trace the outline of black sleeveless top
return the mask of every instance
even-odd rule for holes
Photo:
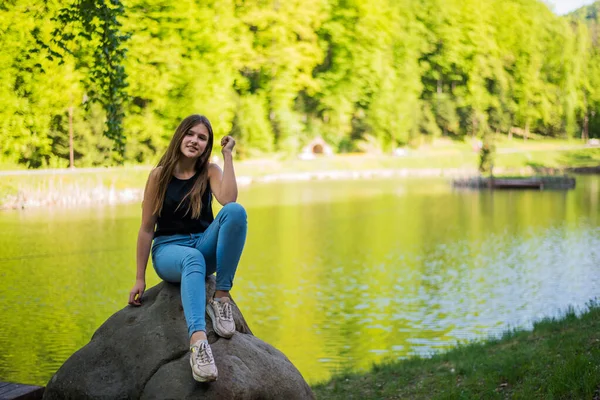
[[[191,178],[184,181],[173,176],[167,187],[162,209],[161,214],[157,219],[157,227],[153,237],[164,236],[178,234],[200,233],[205,231],[210,224],[214,219],[212,209],[212,195],[209,181],[202,197],[202,208],[200,217],[197,219],[192,219],[192,211],[188,210],[189,202],[189,198],[185,200],[183,204],[179,205],[181,201],[192,188],[197,177],[198,172]]]

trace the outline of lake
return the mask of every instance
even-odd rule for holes
[[[240,189],[239,201],[248,211],[249,234],[232,293],[254,334],[284,352],[311,384],[328,379],[331,374],[344,369],[365,370],[375,363],[418,355],[426,356],[466,341],[484,339],[514,327],[529,329],[536,320],[560,315],[570,307],[581,310],[600,293],[600,176],[579,176],[575,191],[483,191],[453,190],[447,181],[439,179],[385,179],[254,184]],[[43,385],[72,353],[88,343],[94,331],[111,315],[125,306],[135,277],[135,245],[142,212],[139,203],[105,207],[10,210],[0,212],[0,380]],[[147,283],[149,288],[160,281],[149,265]]]

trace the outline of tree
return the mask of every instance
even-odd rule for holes
[[[120,32],[121,23],[118,18],[123,16],[124,8],[120,0],[77,0],[60,9],[52,20],[58,22],[58,26],[53,29],[51,43],[41,40],[38,26],[31,31],[39,46],[48,52],[48,57],[51,61],[55,59],[62,65],[67,54],[76,57],[78,61],[77,66],[85,70],[84,86],[90,89],[86,92],[90,102],[101,104],[106,114],[106,128],[104,134],[113,141],[118,155],[122,161],[125,150],[125,138],[123,130],[124,106],[128,98],[125,90],[127,86],[125,70],[123,64],[126,51],[123,43],[130,37]]]

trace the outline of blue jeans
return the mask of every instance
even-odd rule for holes
[[[206,277],[216,272],[216,290],[230,290],[232,286],[234,277],[244,246],[247,230],[247,217],[245,209],[239,203],[228,203],[221,210],[205,232],[193,234],[181,234],[157,237],[154,241],[152,248],[152,261],[156,272],[160,278],[168,282],[181,282],[181,297],[184,313],[188,327],[188,332],[190,336],[196,331],[205,331],[205,312],[206,304],[205,281]]]

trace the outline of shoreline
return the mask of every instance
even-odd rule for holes
[[[559,318],[546,318],[534,324],[533,330],[508,330],[500,337],[460,344],[445,352],[433,354],[430,358],[416,357],[373,365],[368,371],[356,372],[349,371],[340,373],[329,380],[310,386],[318,399],[338,399],[359,398],[363,400],[397,398],[405,399],[466,398],[478,399],[485,398],[567,398],[600,399],[600,309],[597,300],[591,300],[586,308],[579,313],[571,308]]]
[[[96,205],[116,205],[141,201],[146,177],[152,167],[145,166],[128,167],[32,170],[0,171],[0,176],[13,178],[30,177],[38,182],[18,183],[8,190],[0,191],[0,210],[19,209],[42,207],[72,207]],[[352,169],[333,169],[329,170],[286,172],[257,175],[242,174],[236,177],[239,187],[245,187],[255,184],[265,184],[308,181],[413,178],[458,178],[471,177],[480,175],[476,168],[405,168]],[[556,168],[534,168],[530,166],[518,168],[494,168],[495,175],[519,175],[563,175],[568,173],[583,174],[600,174],[600,166]],[[109,173],[115,176],[101,176]],[[125,173],[124,177],[116,176]]]

